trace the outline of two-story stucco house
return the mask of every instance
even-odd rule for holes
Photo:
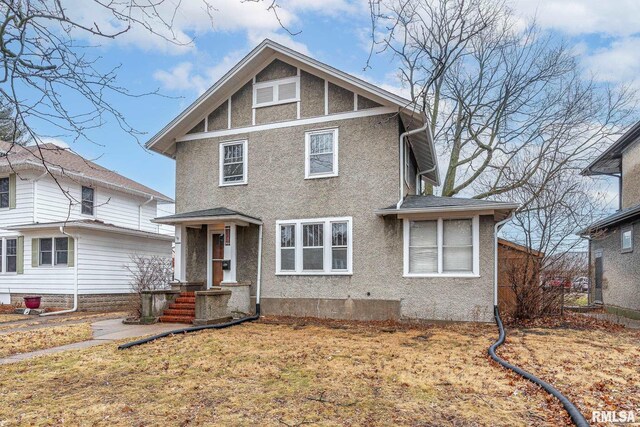
[[[589,239],[591,274],[590,300],[596,303],[602,303],[610,311],[631,317],[640,319],[640,252],[635,243],[640,241],[640,167],[640,121],[630,129],[588,166],[581,174],[589,176],[600,175],[611,175],[619,178],[619,211],[591,225],[579,234]]]
[[[509,215],[516,205],[488,201],[419,195],[426,184],[439,185],[436,155],[426,121],[410,101],[271,41],[266,39],[191,105],[149,141],[147,147],[176,160],[176,214],[156,219],[157,223],[176,226],[176,278],[197,287],[224,287],[252,299],[260,292],[261,314],[367,319],[429,319],[490,321],[493,315],[494,225]]]
[[[130,255],[135,254],[146,256],[155,255],[170,257],[172,253],[173,229],[170,235],[158,233],[158,226],[150,221],[157,215],[157,203],[172,203],[170,198],[81,157],[67,149],[51,144],[23,147],[0,141],[0,303],[21,303],[24,295],[41,295],[43,307],[77,308],[81,310],[123,309],[131,292],[131,274],[125,265],[131,265]]]

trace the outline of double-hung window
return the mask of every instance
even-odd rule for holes
[[[5,271],[8,272],[13,272],[13,273],[17,272],[17,239],[13,238],[9,238],[11,239],[6,239],[6,249],[5,262],[6,266]]]
[[[39,244],[38,265],[42,266],[63,265],[68,265],[69,238],[65,237],[59,238],[43,238],[39,239]]]
[[[327,129],[308,132],[305,135],[305,178],[320,178],[338,176],[338,129]]]
[[[434,276],[479,276],[479,217],[475,216],[474,218],[414,220],[404,219],[404,270],[405,276],[425,277]]]
[[[626,252],[633,252],[633,226],[628,227],[623,227],[621,231],[621,252],[625,253]]]
[[[219,185],[224,186],[247,184],[247,140],[220,143],[220,161],[219,170],[220,178]]]
[[[10,192],[10,181],[8,177],[3,177],[5,178],[0,178],[0,208],[9,208]]]
[[[90,187],[82,186],[81,193],[81,213],[84,215],[94,215],[94,198],[95,194],[94,189]]]
[[[301,274],[338,275],[352,273],[352,217],[328,218],[297,220],[277,221],[277,227],[276,270],[277,274]]]

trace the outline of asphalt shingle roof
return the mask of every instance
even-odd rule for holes
[[[634,206],[623,209],[615,213],[592,224],[588,227],[582,230],[577,234],[581,235],[586,235],[596,231],[600,230],[609,226],[639,217],[640,217],[640,204]]]
[[[208,209],[189,212],[182,213],[156,218],[156,220],[177,220],[193,218],[211,217],[226,216],[231,216],[236,215],[254,219],[260,221],[260,218],[244,214],[244,213],[232,210],[227,208],[221,207],[216,208]]]
[[[435,208],[458,207],[477,207],[503,205],[506,209],[515,205],[511,203],[487,200],[452,197],[445,197],[430,195],[411,195],[406,197],[401,206],[400,209],[424,209]],[[396,209],[396,205],[392,205],[384,209]]]

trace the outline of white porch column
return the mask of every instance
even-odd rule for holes
[[[186,281],[186,255],[187,235],[185,226],[181,225],[177,225],[174,227],[175,233],[175,240],[174,275],[174,279],[182,282]]]

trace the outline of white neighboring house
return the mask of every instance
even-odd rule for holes
[[[168,257],[172,255],[173,231],[160,228],[150,220],[157,216],[158,204],[172,204],[173,200],[160,193],[85,159],[65,148],[52,144],[41,145],[39,150],[34,146],[21,147],[0,141],[0,303],[20,303],[25,295],[42,295],[42,307],[50,306],[72,308],[76,302],[79,310],[97,310],[125,308],[131,289],[131,275],[126,266],[131,264],[130,255],[135,254],[147,256],[156,255]],[[45,169],[42,158],[55,179]]]

